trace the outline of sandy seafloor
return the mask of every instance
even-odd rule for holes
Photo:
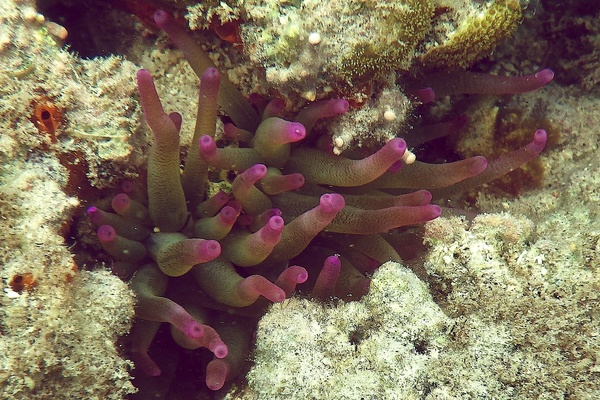
[[[559,67],[555,81],[537,92],[505,98],[497,107],[520,109],[525,114],[542,115],[559,137],[541,156],[544,174],[541,186],[512,196],[485,187],[471,195],[479,215],[470,221],[446,215],[426,225],[423,233],[429,250],[422,258],[420,272],[429,274],[426,284],[399,264],[387,264],[374,278],[371,293],[359,302],[328,307],[295,298],[275,307],[261,323],[257,336],[256,365],[248,375],[249,386],[230,393],[229,398],[305,399],[600,399],[600,101],[598,86],[600,44],[599,17],[573,17],[574,24],[586,27],[586,48],[579,60],[571,54],[568,41],[540,36],[540,25],[552,22],[543,14],[529,16],[512,41],[499,48],[491,58],[497,70],[536,70],[544,66],[544,54],[551,53],[551,63]],[[135,168],[143,165],[148,142],[132,78],[140,64],[152,71],[169,107],[194,116],[195,83],[178,55],[147,48],[133,61],[112,57],[86,61],[62,49],[36,12],[32,1],[0,0],[0,324],[0,399],[123,399],[134,390],[130,377],[132,362],[122,358],[118,338],[128,332],[133,316],[133,297],[125,284],[101,267],[78,269],[70,248],[71,223],[81,215],[87,199],[122,177],[135,178]],[[58,140],[39,132],[30,119],[33,101],[47,96],[63,111],[65,118],[57,133]],[[35,286],[16,293],[9,283],[17,275],[34,278]],[[73,171],[88,169],[89,184],[70,179],[65,164]],[[493,117],[493,107],[479,109],[482,121]],[[445,205],[460,207],[465,204],[459,199]]]

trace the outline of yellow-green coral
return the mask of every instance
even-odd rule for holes
[[[187,20],[191,29],[205,29],[210,27],[211,22],[229,22],[235,20],[240,19],[242,10],[241,6],[244,2],[240,0],[216,1],[218,0],[209,0],[205,1],[202,1],[188,7],[186,17]]]
[[[417,44],[424,40],[431,26],[435,6],[431,0],[406,0],[399,2],[384,1],[376,2],[356,0],[326,2],[315,0],[307,0],[291,2],[249,0],[244,4],[245,12],[241,32],[244,50],[253,64],[266,69],[266,81],[280,93],[289,98],[291,94],[299,94],[302,98],[310,100],[325,97],[333,91],[359,85],[374,76],[380,78],[397,69],[407,70],[412,62]]]
[[[520,4],[518,0],[495,0],[481,8],[475,8],[461,19],[458,15],[454,17],[461,20],[456,29],[445,34],[445,39],[439,40],[434,44],[428,44],[428,48],[420,58],[425,68],[466,68],[476,61],[489,54],[496,45],[513,33],[522,17]]]
[[[394,69],[405,69],[409,67],[413,51],[417,43],[423,39],[430,28],[434,9],[433,5],[430,1],[410,0],[402,2],[382,2],[370,10],[364,5],[357,11],[369,16],[372,27],[377,33],[376,40],[367,40],[352,42],[352,48],[350,52],[343,56],[341,74],[352,81],[363,81],[374,75],[388,72]]]
[[[392,79],[395,71],[416,73],[420,70],[465,68],[490,53],[495,46],[513,32],[521,19],[521,0],[496,0],[484,1],[462,0],[423,0],[377,1],[352,0],[340,1],[300,0],[283,2],[275,0],[229,0],[216,4],[212,1],[189,7],[187,17],[193,28],[206,27],[211,17],[217,15],[223,20],[239,17],[243,50],[251,67],[263,70],[267,85],[261,86],[284,97],[291,103],[330,97],[334,94],[352,99],[358,103],[364,101],[369,90],[366,83],[373,79],[386,86]]]
[[[413,273],[399,264],[389,261],[375,272],[369,293],[359,301],[326,306],[312,301],[294,298],[273,306],[270,313],[263,317],[258,327],[256,357],[253,369],[248,373],[249,394],[236,399],[316,399],[422,399],[430,386],[429,367],[443,352],[448,343],[448,331],[452,322],[433,301],[425,284]]]

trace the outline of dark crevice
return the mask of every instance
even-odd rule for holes
[[[38,11],[44,15],[46,19],[55,22],[68,30],[68,36],[64,44],[69,51],[76,53],[83,58],[92,58],[100,56],[119,55],[125,55],[133,43],[134,38],[138,35],[135,30],[140,26],[138,21],[135,17],[104,2],[87,0],[70,1],[66,0],[37,0]]]

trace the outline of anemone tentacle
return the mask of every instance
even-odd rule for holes
[[[137,222],[143,225],[151,225],[152,223],[149,213],[148,208],[140,202],[133,199],[125,193],[119,193],[111,200],[111,205],[114,211],[129,222]]]
[[[491,181],[512,171],[531,160],[537,157],[542,152],[545,147],[547,139],[547,132],[542,129],[538,129],[534,134],[532,141],[525,146],[515,151],[506,154],[490,162],[488,166],[484,171],[457,184],[444,189],[432,191],[434,198],[448,197],[454,194],[463,192],[469,188],[481,185]]]
[[[279,302],[285,300],[285,292],[276,285],[260,275],[252,275],[245,278],[239,275],[235,270],[233,264],[223,257],[219,257],[214,260],[209,262],[197,265],[191,269],[192,274],[201,288],[210,296],[219,302],[234,307],[244,307],[252,304],[261,296],[262,296],[273,302]]]
[[[175,114],[167,115],[163,109],[150,74],[145,70],[140,70],[137,75],[138,85],[144,116],[153,133],[153,143],[148,158],[148,194],[149,212],[153,222],[162,232],[176,232],[184,226],[188,215],[183,188],[180,181],[179,152],[179,131],[181,124],[181,117],[176,117]]]
[[[371,182],[380,176],[395,163],[401,160],[407,147],[403,139],[396,138],[389,141],[378,151],[372,155],[361,160],[355,160],[329,155],[319,150],[302,147],[295,150],[292,154],[286,166],[287,171],[301,173],[307,181],[317,184],[323,184],[342,187],[355,186],[360,186]]]
[[[236,148],[232,147],[222,148],[217,148],[215,140],[207,134],[200,137],[198,144],[200,158],[209,166],[224,170],[243,171],[256,164],[262,163],[263,160],[259,153],[253,148]]]
[[[166,275],[162,274],[155,264],[147,264],[138,270],[131,280],[130,286],[136,294],[137,299],[136,314],[139,318],[150,321],[163,322],[168,322],[187,336],[191,338],[197,338],[201,337],[204,331],[203,327],[181,306],[168,298],[161,296],[165,293],[168,283],[168,279]]]
[[[201,136],[205,135],[214,136],[215,134],[217,113],[217,98],[220,82],[220,75],[216,68],[206,68],[200,77],[198,109],[196,119],[196,123],[192,143],[198,143]],[[181,176],[181,180],[186,199],[193,206],[201,202],[205,188],[204,182],[207,176],[207,165],[201,158],[198,152],[193,151],[189,153],[186,161],[185,168]]]
[[[442,72],[430,74],[418,82],[421,87],[431,87],[437,97],[459,94],[481,94],[498,95],[522,93],[532,91],[542,87],[551,81],[554,77],[553,71],[549,69],[543,69],[534,74],[514,77],[492,75],[467,71],[462,71]]]
[[[141,243],[135,240],[129,239],[118,235],[115,229],[109,225],[103,225],[98,228],[97,234],[100,244],[107,253],[119,260],[127,262],[134,263],[143,260],[147,254],[145,246]]]
[[[216,215],[211,217],[198,219],[194,225],[194,234],[196,237],[200,237],[208,239],[219,240],[224,238],[231,230],[238,217],[238,214],[234,207],[230,206],[224,206]]]

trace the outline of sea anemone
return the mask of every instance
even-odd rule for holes
[[[333,155],[330,137],[317,137],[313,129],[317,121],[345,113],[350,105],[342,98],[314,102],[292,117],[285,117],[282,100],[274,99],[258,113],[226,78],[218,73],[207,56],[169,14],[158,10],[153,18],[182,51],[201,80],[196,130],[181,173],[179,135],[181,115],[164,111],[149,71],[140,70],[136,76],[144,117],[154,136],[148,159],[147,184],[143,191],[126,184],[122,193],[87,209],[87,214],[98,227],[97,236],[105,252],[115,259],[114,272],[127,279],[137,296],[136,321],[131,334],[131,355],[138,369],[151,376],[158,376],[164,367],[147,353],[161,322],[170,322],[173,340],[186,349],[207,348],[213,354],[205,369],[205,385],[216,391],[242,371],[249,351],[254,324],[269,302],[281,302],[303,284],[305,294],[324,301],[334,296],[346,300],[361,298],[369,289],[368,273],[387,260],[402,260],[398,249],[385,233],[403,226],[419,224],[437,218],[443,210],[431,202],[433,196],[440,197],[495,179],[536,157],[545,147],[546,132],[538,129],[528,145],[491,162],[480,156],[445,164],[429,164],[416,161],[402,138],[392,139],[370,155],[359,157]],[[415,83],[414,94],[429,99],[435,93],[510,93],[538,88],[553,78],[550,70],[544,70],[534,75],[518,78],[504,78],[466,73],[435,74]],[[233,124],[226,124],[224,138],[214,138],[218,104],[224,109]],[[218,185],[222,190],[210,191],[215,176],[232,178],[230,183]]]

